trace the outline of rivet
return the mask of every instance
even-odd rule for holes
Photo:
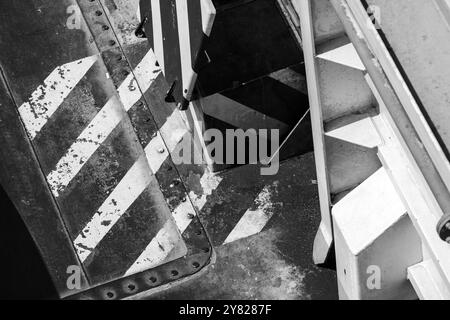
[[[165,150],[164,148],[160,148],[159,150],[158,148],[158,152],[162,154],[166,151]]]
[[[189,219],[194,219],[195,215],[191,213],[190,213],[187,215]]]

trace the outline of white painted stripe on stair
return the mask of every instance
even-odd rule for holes
[[[246,212],[226,239],[223,244],[226,244],[242,239],[252,236],[261,232],[272,217],[274,213],[273,206],[271,199],[271,187],[266,186],[257,197],[255,201],[257,208],[247,210]]]
[[[357,52],[352,43],[350,43],[330,51],[326,52],[322,54],[318,55],[319,58],[340,64],[353,68],[365,71],[366,69]]]
[[[71,146],[67,152],[58,162],[54,170],[48,174],[47,180],[55,197],[59,197],[61,193],[75,177],[100,146],[117,126],[125,116],[124,110],[127,111],[142,97],[142,93],[147,91],[159,73],[159,69],[156,65],[155,57],[152,51],[150,50],[136,68],[133,73],[127,76],[127,77],[118,89],[119,97],[113,96],[99,112]],[[136,82],[136,77],[140,80],[139,84],[141,91]]]
[[[184,233],[197,213],[192,203],[195,205],[198,210],[203,210],[202,209],[206,203],[207,198],[219,185],[222,180],[222,178],[208,171],[200,178],[200,184],[203,190],[200,196],[191,191],[189,195],[189,200],[183,202],[174,210],[172,214],[180,233]],[[165,251],[160,250],[159,245],[167,232],[166,230],[161,230],[161,235],[158,234],[149,244],[142,254],[140,256],[127,271],[125,275],[129,275],[137,273],[158,265],[165,261],[170,254],[170,250],[167,250],[165,245]],[[168,226],[163,229],[171,227],[172,226]]]
[[[59,197],[61,192],[65,189],[99,147],[107,138],[124,117],[124,110],[117,97],[113,96],[90,123],[86,129],[82,132],[63,157],[58,162],[54,170],[47,175],[47,180],[52,192],[55,197]]]
[[[154,50],[155,54],[164,74],[165,74],[164,48],[163,41],[163,36],[162,27],[160,1],[156,1],[152,0],[151,3],[152,19],[153,33],[153,40]]]
[[[142,156],[130,169],[101,206],[94,215],[91,220],[77,237],[74,242],[75,247],[81,262],[84,262],[100,242],[150,183],[152,174],[149,167],[145,156]]]
[[[145,149],[146,154],[141,157],[131,168],[122,179],[102,205],[74,242],[78,255],[83,263],[109,231],[146,188],[150,182],[152,171],[156,173],[167,158],[169,154],[159,134],[151,141]],[[176,127],[179,123],[179,113],[177,109],[168,119],[160,130],[171,134],[171,138],[168,141],[167,146],[171,153],[187,131]]]
[[[37,88],[31,95],[29,101],[22,104],[18,109],[23,122],[27,131],[29,137],[33,140],[40,131],[79,82],[98,59],[98,55],[94,55],[59,66],[45,79],[44,83]]]
[[[207,197],[211,195],[215,189],[216,190],[223,178],[216,175],[208,171],[200,178],[200,184],[202,188],[202,194],[198,195],[192,191],[189,194],[189,198],[191,201],[182,202],[173,212],[173,216],[180,231],[182,233],[187,229],[196,213],[194,206],[200,211],[204,207],[207,202]]]
[[[330,131],[326,133],[327,136],[352,143],[354,144],[363,146],[367,148],[374,148],[382,143],[382,141],[373,123],[372,119],[370,117],[357,121],[353,122],[349,124],[336,129]]]
[[[151,85],[158,76],[161,70],[161,69],[157,64],[156,57],[153,51],[149,50],[144,57],[132,72],[127,77],[123,82],[119,88],[118,91],[121,100],[127,112],[142,96],[142,93],[145,93],[149,89]]]
[[[177,19],[178,27],[180,51],[181,64],[182,70],[182,81],[184,96],[187,100],[190,100],[197,75],[193,70],[192,64],[189,21],[187,0],[176,0]]]

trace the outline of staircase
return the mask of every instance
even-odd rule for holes
[[[450,247],[436,234],[436,226],[448,204],[448,190],[444,185],[448,164],[438,143],[431,130],[421,114],[411,115],[417,105],[398,69],[390,55],[362,3],[354,1],[292,0],[286,7],[292,20],[301,22],[293,27],[303,46],[308,84],[322,220],[314,245],[314,262],[330,267],[331,257],[335,256],[340,298],[345,299],[450,299],[449,269]]]

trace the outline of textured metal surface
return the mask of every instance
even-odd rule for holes
[[[427,116],[429,124],[440,141],[442,147],[446,152],[448,157],[448,149],[450,145],[450,136],[448,130],[448,126],[450,115],[448,111],[448,104],[450,100],[448,84],[450,65],[450,30],[445,17],[445,12],[432,1],[423,2],[419,0],[409,1],[404,0],[398,1],[368,0],[367,4],[379,7],[381,22],[381,31],[400,67],[409,82],[411,88],[416,95],[416,100],[421,104],[422,112]]]
[[[315,267],[311,257],[314,235],[320,220],[314,158],[312,152],[299,157],[293,158],[281,163],[279,173],[273,176],[260,176],[258,166],[244,166],[216,174],[222,181],[207,197],[206,203],[200,212],[200,216],[215,247],[216,261],[201,277],[190,280],[176,287],[149,296],[150,299],[206,300],[210,299],[241,300],[304,300],[337,299],[337,291],[335,272]]]
[[[1,134],[0,143],[4,152],[1,153],[0,182],[19,212],[48,268],[53,271],[50,275],[60,295],[65,296],[71,293],[66,286],[66,269],[68,264],[82,267],[74,251],[58,209],[46,184],[45,178],[41,171],[33,149],[18,117],[16,106],[13,101],[2,76],[0,90],[0,126]],[[81,290],[88,287],[87,281],[84,271],[81,278]],[[10,237],[9,241],[17,241],[21,239]]]
[[[172,163],[169,154],[178,142],[166,128],[168,124],[178,126],[189,136],[180,115],[174,113],[175,107],[167,104],[157,105],[164,83],[148,45],[141,46],[137,38],[123,29],[116,29],[109,10],[117,7],[91,0],[80,0],[61,3],[35,2],[25,4],[3,3],[3,13],[8,13],[8,19],[2,19],[2,30],[7,30],[1,42],[3,49],[0,59],[5,81],[2,92],[3,118],[4,148],[11,148],[12,159],[3,162],[2,183],[24,217],[36,217],[24,219],[40,250],[62,298],[74,294],[66,285],[68,266],[79,266],[82,271],[82,290],[127,277],[168,261],[177,260],[169,268],[177,269],[176,275],[164,276],[166,269],[160,267],[160,279],[143,290],[187,276],[200,270],[208,263],[211,253],[210,244],[187,194],[178,169]],[[12,41],[22,29],[29,31],[6,49],[6,40]],[[17,172],[16,185],[10,185],[9,172]],[[21,11],[31,12],[27,19],[22,19]],[[125,290],[124,295],[133,295],[137,290]],[[28,134],[28,138],[18,118],[19,114]],[[146,107],[150,104],[161,108],[150,110]],[[45,213],[48,217],[35,221]],[[127,41],[130,45],[125,48],[121,46]]]

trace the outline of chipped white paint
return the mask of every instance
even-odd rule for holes
[[[360,70],[365,71],[366,69],[357,52],[352,43],[345,45],[336,49],[329,51],[318,56],[319,58],[334,62],[340,64],[353,68]]]
[[[196,215],[196,211],[193,205],[200,211],[206,203],[206,199],[219,185],[223,178],[221,178],[208,171],[200,178],[200,183],[203,190],[200,196],[191,191],[187,200],[183,202],[174,210],[172,214],[179,231],[182,233],[186,230]],[[170,253],[166,246],[164,251],[160,250],[158,243],[162,243],[160,239],[164,236],[156,236],[149,244],[145,250],[127,271],[126,275],[134,274],[156,266],[167,259]],[[163,235],[167,234],[165,228],[159,232]]]
[[[91,220],[82,231],[75,240],[74,244],[81,262],[84,262],[104,237],[150,183],[152,175],[145,156],[142,156],[125,175],[116,187],[94,215]]]
[[[187,228],[196,214],[196,209],[201,211],[205,205],[207,201],[207,197],[211,195],[217,188],[223,179],[223,178],[218,176],[214,174],[207,170],[200,179],[200,183],[202,190],[202,194],[198,195],[192,191],[189,194],[189,201],[182,202],[174,211],[173,214],[177,226],[182,234]]]
[[[67,152],[58,162],[54,170],[48,174],[47,180],[55,197],[59,197],[61,193],[75,177],[100,146],[123,119],[125,115],[124,110],[127,111],[141,98],[142,92],[146,92],[156,78],[160,71],[156,66],[156,61],[153,52],[150,50],[136,68],[133,74],[128,75],[118,90],[118,96],[113,96],[110,99],[85,129],[71,146]],[[134,74],[140,81],[141,91],[138,86]]]
[[[150,49],[141,61],[133,71],[127,77],[119,88],[118,91],[121,100],[127,112],[142,96],[142,93],[144,93],[149,89],[151,85],[158,76],[161,71],[160,67],[158,67],[155,55],[153,51]]]
[[[172,152],[188,130],[176,126],[179,122],[179,112],[175,111],[169,118],[160,131],[171,132],[171,139],[169,139],[167,145],[169,151],[166,148],[159,134],[151,141],[145,149],[145,154],[133,165],[99,209],[74,242],[79,258],[83,263],[86,259],[109,231],[134,202],[142,193],[151,181],[152,172],[157,172],[168,156],[169,152]]]
[[[155,138],[151,140],[147,147],[145,148],[145,152],[152,171],[156,173],[167,158],[170,152],[174,150],[183,137],[189,133],[182,119],[179,111],[175,110],[162,127]],[[167,147],[170,151],[168,153]],[[162,140],[164,136],[165,140]]]
[[[58,67],[45,79],[44,83],[37,88],[31,95],[30,99],[19,107],[19,112],[28,134],[31,140],[33,140],[70,93],[98,59],[98,55],[95,55],[62,65]]]
[[[164,262],[171,252],[175,248],[177,243],[180,239],[176,236],[177,232],[176,228],[173,221],[169,220],[164,226],[157,234],[135,262],[126,272],[125,275],[126,276],[147,270],[158,266],[164,263]]]
[[[108,102],[96,116],[85,130],[81,133],[77,139],[71,146],[67,153],[59,160],[54,170],[47,175],[47,180],[55,197],[59,197],[61,192],[65,189],[99,147],[106,139],[109,135],[120,122],[124,116],[124,112],[121,104],[117,97],[113,97]]]
[[[271,191],[271,187],[266,186],[257,197],[255,201],[257,208],[254,210],[248,209],[232,231],[228,236],[224,242],[226,244],[260,233],[272,217],[274,213],[273,204],[271,200],[272,196]]]

